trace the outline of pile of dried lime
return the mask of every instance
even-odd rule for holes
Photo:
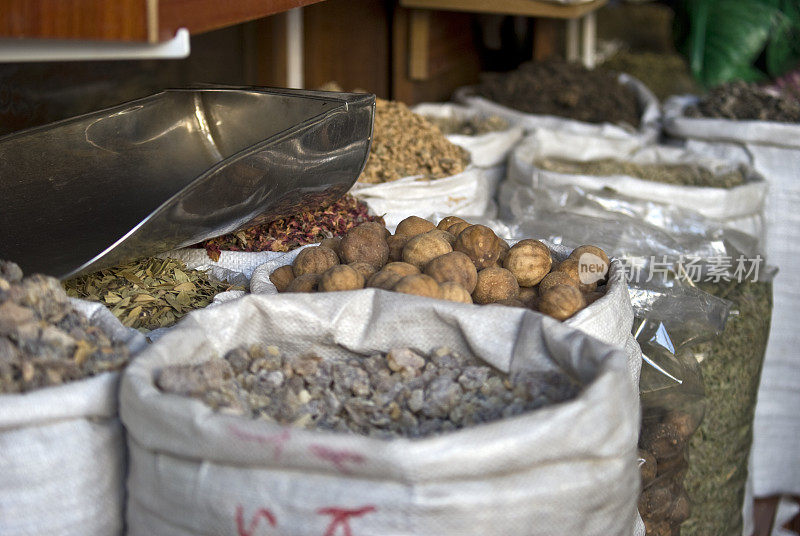
[[[426,356],[407,348],[398,348],[366,357],[343,360],[326,360],[312,353],[296,356],[283,356],[276,346],[231,349],[222,359],[213,359],[202,364],[173,366],[161,370],[156,383],[165,392],[198,398],[216,410],[304,428],[339,431],[389,439],[399,437],[424,437],[513,416],[544,406],[570,400],[580,392],[580,385],[560,372],[524,372],[509,376],[473,358],[442,348]]]
[[[0,393],[20,393],[43,387],[58,385],[108,371],[120,370],[128,362],[129,354],[126,345],[112,341],[99,327],[90,325],[87,318],[73,308],[59,282],[54,278],[38,274],[23,278],[22,270],[15,263],[0,261]]]
[[[420,115],[413,113],[404,103],[377,99],[371,150],[366,166],[358,181],[364,183],[380,183],[392,181],[411,176],[421,176],[427,179],[438,179],[458,174],[465,170],[470,161],[469,153],[464,149],[448,141],[439,129],[428,120]]]
[[[598,176],[607,176],[622,175],[662,183],[688,186],[722,188],[732,188],[744,184],[745,177],[741,169],[730,169],[717,174],[703,166],[691,164],[640,164],[609,159],[587,161],[583,162],[551,158],[547,158],[536,161],[535,165],[542,169],[559,173]]]
[[[68,296],[104,303],[124,325],[138,329],[143,332],[173,325],[183,316],[192,310],[206,307],[212,302],[215,295],[228,290],[241,289],[224,282],[216,281],[203,271],[188,270],[183,262],[173,259],[145,258],[127,264],[105,269],[64,282]]]
[[[579,246],[564,262],[554,264],[549,248],[539,240],[525,239],[511,246],[485,225],[473,225],[457,216],[446,216],[437,225],[420,217],[410,216],[399,223],[393,236],[378,222],[365,223],[352,229],[341,238],[326,239],[317,247],[307,248],[300,252],[292,264],[279,267],[269,277],[279,292],[321,292],[355,290],[367,287],[464,303],[491,304],[531,308],[560,320],[569,318],[604,295],[610,260],[604,251],[592,245]]]

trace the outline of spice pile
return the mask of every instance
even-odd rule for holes
[[[127,264],[105,269],[67,281],[63,284],[69,296],[103,303],[125,325],[145,332],[159,328],[172,326],[183,316],[192,310],[206,307],[212,302],[215,295],[222,292],[241,288],[210,278],[205,272],[187,269],[184,263],[173,259],[145,258]]]
[[[523,63],[517,70],[507,73],[483,73],[481,82],[475,89],[477,94],[500,104],[528,113],[560,116],[592,123],[606,122],[629,125],[637,129],[640,122],[640,111],[636,95],[633,90],[620,84],[615,73],[603,70],[589,70],[578,64],[561,61]]]
[[[326,238],[340,236],[353,227],[362,223],[373,221],[384,223],[380,216],[370,216],[367,205],[347,193],[345,196],[327,206],[290,217],[278,219],[268,223],[254,226],[226,235],[208,240],[201,244],[211,259],[218,262],[222,250],[253,252],[267,251],[284,252],[292,250],[304,245],[319,242]]]
[[[443,134],[448,135],[455,134],[469,136],[475,136],[506,130],[510,127],[507,121],[497,116],[491,116],[485,117],[477,115],[469,118],[448,117],[426,116],[426,118],[440,129]]]
[[[608,257],[599,247],[582,246],[573,251],[569,258],[554,267],[549,248],[538,240],[523,240],[511,247],[486,226],[471,224],[456,216],[445,217],[437,226],[422,218],[411,216],[400,222],[394,236],[380,223],[366,223],[352,229],[341,238],[326,239],[317,247],[306,248],[298,254],[292,265],[280,266],[269,277],[279,292],[319,292],[353,290],[368,287],[465,303],[492,304],[531,308],[560,320],[565,320],[605,294],[604,282],[611,264]]]
[[[686,479],[686,487],[692,504],[703,505],[693,509],[691,517],[683,524],[681,534],[685,536],[702,536],[710,534],[740,534],[742,530],[742,512],[748,461],[752,440],[752,429],[757,394],[770,325],[772,305],[772,284],[765,282],[723,282],[717,283],[700,283],[699,288],[716,296],[734,302],[734,310],[739,312],[729,317],[723,333],[712,341],[698,346],[696,353],[703,376],[707,400],[706,413],[697,433],[690,439],[689,450],[690,465]]]
[[[126,346],[112,341],[100,328],[90,325],[86,318],[72,307],[58,280],[47,276],[36,274],[24,278],[21,270],[15,263],[0,261],[0,393],[20,393],[43,387],[58,385],[108,371],[120,370],[128,362],[129,354]]]
[[[741,81],[737,81],[715,87],[695,105],[687,108],[685,113],[689,117],[704,117],[740,120],[756,120],[795,123],[800,122],[800,101],[790,94],[782,94],[772,89],[763,88],[753,83],[748,83]]]
[[[426,357],[408,348],[391,349],[388,353],[344,360],[325,360],[314,354],[284,357],[276,346],[231,349],[222,359],[214,359],[199,365],[170,366],[162,370],[156,384],[162,391],[197,398],[217,410],[303,428],[340,431],[388,439],[400,437],[424,437],[513,416],[541,407],[575,398],[581,386],[563,374],[555,372],[525,372],[509,376],[477,360],[443,348]]]
[[[470,160],[469,153],[464,149],[448,141],[439,129],[423,116],[413,113],[404,103],[377,99],[374,123],[372,144],[369,157],[364,170],[357,181],[363,183],[380,183],[392,181],[411,176],[421,176],[427,179],[438,179],[458,174],[465,170]]]
[[[601,68],[614,72],[627,73],[644,83],[659,99],[663,100],[673,95],[679,95],[695,93],[697,88],[685,58],[678,53],[664,53],[620,51],[603,63]]]
[[[583,175],[602,176],[622,175],[634,177],[645,180],[670,184],[700,187],[725,188],[732,188],[744,184],[745,178],[740,168],[717,174],[707,168],[696,165],[684,164],[640,164],[609,159],[587,161],[585,162],[549,158],[538,160],[535,164],[538,168],[559,173]]]

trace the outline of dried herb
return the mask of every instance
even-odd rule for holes
[[[449,142],[439,129],[423,116],[413,113],[404,103],[377,99],[371,150],[366,166],[358,181],[364,183],[379,183],[392,181],[411,176],[421,176],[427,179],[436,179],[451,176],[464,171],[470,160],[469,153],[464,149]]]
[[[143,332],[173,325],[183,316],[192,310],[205,307],[211,303],[215,295],[221,292],[240,288],[210,278],[205,272],[187,269],[185,263],[173,259],[145,258],[130,263],[102,270],[64,282],[64,286],[69,296],[103,303],[124,325],[138,329]]]
[[[649,181],[689,186],[721,188],[732,188],[744,184],[745,179],[744,175],[740,169],[727,170],[721,173],[715,173],[707,168],[698,165],[686,164],[640,164],[609,159],[587,161],[583,162],[550,158],[538,160],[536,166],[546,170],[561,173],[600,176],[625,175],[634,177]]]
[[[448,135],[453,134],[471,136],[475,136],[493,132],[502,131],[508,129],[509,125],[507,121],[497,116],[489,116],[487,117],[477,116],[465,118],[449,117],[425,116],[428,120],[439,128],[443,134]]]
[[[286,252],[307,244],[320,242],[324,239],[343,235],[350,229],[362,223],[373,221],[384,223],[382,217],[370,215],[367,205],[348,194],[328,206],[312,211],[304,212],[296,216],[278,219],[268,223],[254,226],[226,235],[208,240],[201,244],[206,250],[209,257],[214,261],[218,261],[222,250],[254,252],[265,251]]]
[[[276,346],[231,349],[222,359],[213,359],[203,364],[166,367],[161,372],[156,383],[163,391],[198,398],[217,410],[299,427],[340,431],[390,439],[398,437],[423,437],[512,416],[547,405],[569,400],[580,392],[580,385],[559,372],[525,372],[509,376],[473,358],[467,358],[443,347],[427,357],[406,348],[393,349],[388,353],[344,360],[326,360],[314,354],[284,357]]]
[[[637,129],[640,122],[640,112],[637,97],[633,90],[620,84],[615,73],[600,69],[590,70],[578,64],[561,61],[551,60],[543,62],[532,62],[521,65],[517,70],[506,73],[483,73],[481,82],[475,89],[477,94],[498,103],[527,113],[560,116],[592,123],[606,122],[629,125]]]
[[[688,65],[684,57],[676,53],[632,52],[628,51],[619,51],[600,67],[611,71],[626,73],[643,82],[659,99],[663,100],[673,95],[680,95],[696,93],[698,89],[697,85],[692,76]]]
[[[698,285],[702,290],[734,302],[734,313],[729,318],[722,334],[713,341],[699,345],[696,352],[704,379],[707,400],[706,413],[697,433],[690,440],[689,456],[690,464],[686,480],[686,487],[693,506],[691,517],[682,525],[681,534],[685,536],[702,536],[714,534],[742,534],[742,515],[748,459],[752,441],[752,430],[757,394],[770,325],[772,306],[772,283],[747,281],[742,283],[733,281],[729,283],[703,283]]]
[[[800,100],[790,93],[781,93],[775,89],[763,88],[753,83],[748,83],[741,81],[737,81],[715,87],[695,105],[688,107],[685,114],[689,117],[706,117],[739,120],[756,120],[795,123],[800,122]]]
[[[114,342],[99,327],[90,325],[87,318],[73,308],[58,280],[38,274],[23,278],[23,273],[16,264],[0,260],[0,393],[17,393],[74,381],[103,372],[118,370],[125,366],[129,358],[127,347],[122,343]]]

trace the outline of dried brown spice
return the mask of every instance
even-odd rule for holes
[[[800,100],[790,93],[781,93],[775,89],[760,87],[756,84],[742,81],[736,81],[714,88],[695,105],[687,108],[686,113],[687,117],[706,117],[739,120],[756,120],[795,123],[800,122]]]
[[[455,175],[465,170],[471,158],[466,150],[448,141],[439,129],[426,118],[412,112],[404,103],[377,99],[371,150],[366,166],[357,182],[364,183],[380,183],[392,181],[411,176],[421,176],[427,179],[437,179]]]
[[[426,114],[426,118],[440,129],[443,134],[447,135],[454,134],[458,135],[475,136],[506,130],[510,127],[507,121],[497,116],[476,116],[467,118],[427,116]]]
[[[211,303],[215,295],[228,290],[241,290],[241,288],[212,279],[205,272],[187,269],[184,263],[174,259],[146,258],[129,263],[105,269],[64,282],[64,286],[69,296],[103,303],[125,325],[144,332],[173,325],[183,316],[192,310],[205,307]]]
[[[201,245],[212,260],[218,261],[222,250],[253,252],[265,251],[286,252],[308,244],[320,242],[325,239],[344,235],[348,230],[362,223],[374,221],[383,224],[383,217],[371,215],[366,204],[348,194],[333,203],[321,208],[290,217],[278,219],[268,223],[257,225],[226,235],[205,241]]]
[[[441,347],[426,356],[408,348],[395,348],[387,352],[352,359],[326,360],[314,354],[284,355],[274,346],[231,349],[222,359],[212,359],[203,364],[171,366],[161,370],[156,382],[161,391],[197,398],[216,410],[297,427],[337,431],[388,439],[403,437],[424,437],[513,416],[545,406],[570,400],[582,390],[580,385],[562,373],[529,371],[508,375],[476,359]]]
[[[119,370],[125,366],[130,354],[124,344],[113,341],[101,328],[89,324],[88,319],[72,307],[64,290],[56,279],[38,274],[24,277],[17,264],[0,260],[0,393],[18,393],[75,381],[104,372]]]
[[[535,165],[539,168],[560,173],[599,176],[626,175],[649,181],[689,186],[721,188],[731,188],[745,184],[745,176],[742,170],[738,168],[716,173],[709,169],[695,164],[640,164],[609,159],[586,161],[584,162],[549,158],[538,160]]]

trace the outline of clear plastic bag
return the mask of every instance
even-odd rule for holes
[[[588,193],[576,188],[557,193],[522,188],[514,196],[515,219],[510,232],[533,236],[570,246],[593,243],[628,263],[629,277],[638,287],[648,281],[655,287],[683,293],[705,291],[706,301],[719,298],[731,301],[728,320],[719,336],[708,339],[698,335],[691,352],[703,376],[708,409],[698,431],[689,442],[689,463],[685,483],[692,507],[691,517],[681,526],[680,534],[694,536],[743,534],[745,495],[756,398],[769,330],[772,305],[772,281],[775,271],[767,267],[757,238],[708,220],[694,212],[672,206],[666,202],[637,200],[609,190]],[[685,303],[676,302],[674,311],[660,319],[672,339],[685,337],[679,327],[667,325],[668,317],[684,325],[687,332],[698,329],[697,322],[688,322],[706,307],[699,301],[693,310]],[[656,531],[650,525],[648,534],[670,534]],[[647,294],[656,303],[657,295]],[[632,299],[638,298],[634,289]],[[645,360],[642,373],[645,377]]]

